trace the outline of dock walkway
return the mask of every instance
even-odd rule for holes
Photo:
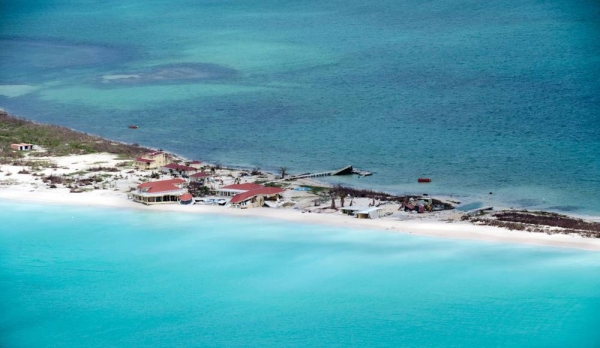
[[[371,172],[356,170],[358,169],[353,169],[353,165],[349,165],[340,169],[331,171],[315,173],[308,173],[291,176],[290,175],[290,179],[294,179],[311,178],[328,176],[347,175],[356,174],[360,176],[369,176],[373,174]]]

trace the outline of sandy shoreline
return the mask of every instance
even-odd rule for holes
[[[0,199],[26,203],[45,204],[61,204],[82,207],[100,207],[146,211],[157,211],[202,214],[215,214],[240,217],[272,219],[307,224],[316,224],[363,229],[415,234],[446,238],[547,246],[600,251],[600,239],[582,237],[575,234],[551,234],[516,231],[495,227],[478,225],[460,220],[461,214],[453,210],[423,214],[414,214],[402,212],[394,205],[383,205],[388,215],[378,219],[359,219],[338,213],[329,208],[329,202],[319,207],[312,204],[315,196],[306,192],[287,189],[284,195],[286,200],[295,202],[295,208],[269,208],[237,209],[215,205],[196,204],[187,206],[177,204],[155,205],[147,206],[127,199],[127,193],[141,182],[147,181],[151,171],[137,170],[119,166],[123,160],[114,155],[101,153],[97,154],[39,158],[37,160],[54,162],[53,166],[23,174],[23,167],[11,165],[0,165]],[[104,177],[104,181],[92,184],[82,192],[74,193],[67,187],[50,188],[42,179],[47,175],[84,178],[89,177]],[[228,184],[241,174],[239,170],[222,169],[215,174],[218,182]],[[273,174],[263,173],[258,177],[243,177],[244,182],[252,182],[258,178],[277,180]],[[367,207],[372,201],[368,198],[354,198],[354,206]],[[117,172],[101,172],[90,170],[99,166],[106,168],[118,168]],[[295,183],[312,185],[319,184],[309,180]]]
[[[300,210],[259,208],[255,209],[233,209],[211,205],[199,205],[185,206],[176,204],[166,205],[145,206],[128,200],[124,194],[119,192],[97,192],[80,193],[23,191],[25,190],[4,188],[0,190],[0,198],[25,203],[48,204],[60,204],[76,206],[101,207],[147,211],[156,211],[203,214],[215,214],[242,217],[255,217],[307,224],[321,224],[333,226],[396,232],[455,239],[475,240],[492,242],[511,243],[600,251],[600,240],[587,238],[571,235],[548,235],[540,233],[517,232],[489,226],[478,226],[466,223],[455,222],[451,223],[438,221],[433,218],[419,219],[404,221],[385,219],[371,220],[361,220],[339,214],[302,213]]]

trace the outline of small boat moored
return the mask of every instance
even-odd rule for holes
[[[133,129],[138,129],[138,126],[136,125],[129,125],[128,128]]]
[[[431,182],[431,179],[430,178],[426,178],[422,177],[423,178],[418,178],[418,182],[421,183],[427,183]]]

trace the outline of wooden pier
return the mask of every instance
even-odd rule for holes
[[[326,172],[314,173],[308,173],[292,176],[290,176],[290,179],[294,179],[311,178],[328,176],[347,175],[355,174],[361,176],[369,176],[373,174],[371,172],[354,169],[352,165],[348,165],[340,169]]]

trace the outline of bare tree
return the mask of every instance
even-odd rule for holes
[[[331,203],[331,204],[330,208],[333,209],[337,209],[336,207],[335,200],[336,196],[334,192],[332,191],[330,191]]]
[[[284,179],[287,173],[287,167],[283,166],[279,168],[279,173],[280,171],[281,177],[279,178]]]
[[[348,195],[349,189],[341,184],[336,184],[331,190],[332,193],[334,197],[339,197],[340,199],[340,204],[343,209],[345,203],[345,199]]]

